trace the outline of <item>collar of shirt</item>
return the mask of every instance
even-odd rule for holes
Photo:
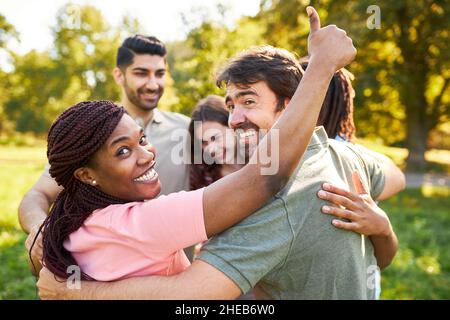
[[[326,132],[323,126],[319,126],[317,127],[316,127],[308,145],[307,150],[326,147],[328,146],[328,137]]]
[[[147,125],[147,126],[153,123],[160,124],[163,120],[163,116],[160,111],[156,108],[154,109],[153,110],[153,116],[152,118]],[[143,128],[145,128],[145,125],[143,119],[139,117],[137,117],[133,120],[135,120],[137,124]]]

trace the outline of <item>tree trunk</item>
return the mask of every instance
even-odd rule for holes
[[[407,159],[407,171],[424,171],[426,167],[425,154],[426,149],[427,151],[427,140],[428,134],[427,129],[425,123],[425,105],[420,106],[410,105],[413,104],[417,104],[411,101],[408,109],[410,109],[407,114],[407,137],[406,142],[407,148],[409,152]],[[423,110],[417,109],[419,108]]]
[[[412,26],[408,15],[408,7],[404,6],[397,11],[400,24],[400,36],[398,42],[399,47],[401,50],[404,62],[400,64],[399,69],[400,75],[399,79],[400,91],[400,99],[406,109],[406,122],[407,130],[406,145],[409,152],[406,163],[406,167],[408,171],[423,171],[426,167],[425,156],[425,152],[427,148],[427,141],[429,129],[427,115],[427,103],[425,95],[429,67],[425,58],[427,50],[426,46],[420,40],[420,32],[417,33],[417,43],[411,40],[410,34]]]
[[[428,125],[429,119],[427,119],[427,102],[425,97],[426,83],[426,74],[422,68],[416,65],[416,69],[409,79],[404,85],[403,94],[403,99],[406,109],[406,122],[407,130],[406,145],[409,151],[406,164],[407,164],[407,171],[424,171],[426,167],[425,152],[427,149],[427,141],[429,130]]]

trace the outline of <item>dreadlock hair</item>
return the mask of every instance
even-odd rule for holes
[[[122,69],[124,69],[133,63],[133,59],[136,54],[142,54],[157,55],[165,58],[167,51],[165,45],[160,40],[153,36],[146,36],[137,34],[133,36],[126,38],[118,49],[117,53],[116,66]]]
[[[68,278],[67,270],[69,266],[77,264],[71,253],[64,248],[63,244],[70,234],[78,229],[91,214],[94,210],[106,207],[112,204],[118,204],[127,202],[104,193],[96,187],[86,184],[75,178],[74,173],[76,169],[88,165],[93,156],[106,141],[118,124],[124,113],[124,108],[117,106],[109,101],[85,101],[77,104],[64,111],[51,126],[48,136],[47,156],[50,166],[50,174],[58,184],[64,187],[63,191],[59,194],[48,216],[39,230],[43,232],[43,265],[58,277]],[[82,272],[81,275],[84,280],[92,280],[89,276]]]
[[[191,121],[189,125],[189,131],[191,139],[191,162],[189,175],[190,186],[190,190],[194,190],[205,187],[218,180],[222,177],[221,171],[222,165],[217,163],[207,164],[204,162],[202,156],[202,163],[198,164],[194,163],[194,144],[198,143],[194,133],[194,122],[199,121],[203,122],[210,121],[216,122],[224,126],[228,127],[228,117],[229,115],[223,98],[216,95],[210,95],[199,101],[192,113],[191,117]]]
[[[323,125],[329,137],[334,139],[337,135],[350,142],[354,142],[356,129],[354,124],[353,115],[354,108],[353,101],[355,94],[351,81],[354,80],[354,75],[346,69],[342,68],[336,72],[332,78],[320,112],[317,124],[318,126]],[[302,63],[302,67],[305,71],[308,64],[306,59],[303,59]]]

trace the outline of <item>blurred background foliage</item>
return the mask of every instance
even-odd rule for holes
[[[406,159],[410,170],[426,170],[425,151],[431,148],[450,149],[450,121],[449,116],[450,90],[450,51],[448,46],[450,27],[450,1],[420,1],[406,0],[391,2],[385,1],[377,3],[380,9],[381,24],[379,29],[370,29],[367,25],[372,14],[367,9],[374,1],[323,0],[319,1],[297,0],[261,0],[259,13],[253,17],[241,17],[232,28],[217,20],[210,20],[208,12],[198,9],[182,16],[186,28],[191,28],[185,40],[167,43],[170,73],[167,89],[160,107],[189,115],[197,101],[209,94],[224,94],[214,85],[214,74],[227,58],[252,45],[269,44],[285,48],[302,56],[306,56],[306,42],[309,29],[305,8],[310,3],[319,9],[323,24],[336,24],[350,34],[358,50],[358,58],[349,68],[355,74],[356,106],[355,116],[359,136],[391,146],[404,147],[409,151]],[[117,48],[124,37],[142,31],[139,22],[127,15],[119,27],[113,28],[107,23],[99,10],[91,6],[81,6],[79,22],[75,23],[70,17],[71,4],[60,8],[55,24],[52,28],[55,46],[44,52],[31,51],[22,55],[9,51],[4,44],[11,38],[21,39],[13,27],[0,12],[0,49],[9,60],[10,70],[0,70],[0,134],[9,135],[15,132],[31,132],[44,135],[55,116],[68,107],[84,99],[102,99],[119,100],[120,92],[111,75]],[[216,10],[224,17],[227,13],[227,7],[218,3]]]

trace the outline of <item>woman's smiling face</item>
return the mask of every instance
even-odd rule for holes
[[[90,177],[89,179],[95,180],[97,187],[105,193],[118,198],[130,201],[138,201],[155,198],[159,193],[161,189],[160,181],[158,175],[154,169],[155,161],[155,150],[147,140],[142,128],[138,126],[134,120],[125,113],[117,126],[105,143],[94,155],[90,163],[86,168]]]

